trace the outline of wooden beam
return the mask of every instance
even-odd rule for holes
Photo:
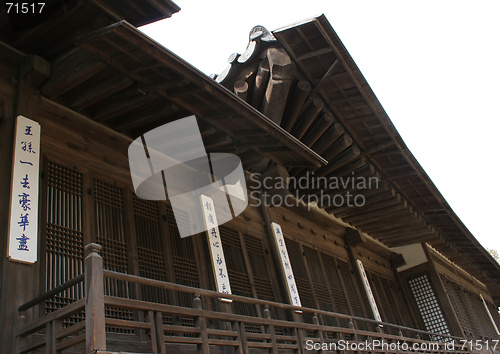
[[[394,215],[392,216],[409,214],[408,205],[404,202],[398,204],[376,210],[365,215],[357,215],[346,217],[342,219],[349,223],[351,223],[357,226],[369,225],[373,223],[381,223],[381,217],[385,215]]]
[[[311,147],[315,144],[318,140],[334,123],[334,117],[332,113],[327,111],[323,110],[323,113],[306,135],[302,138],[303,143]]]
[[[320,168],[317,173],[318,176],[325,176],[329,175],[334,171],[344,166],[355,159],[359,157],[362,151],[356,145],[351,145],[351,146],[336,156],[335,160],[330,162],[330,164],[323,168]]]
[[[286,131],[291,131],[303,109],[305,103],[309,93],[311,90],[311,86],[309,82],[304,80],[300,80],[297,84],[291,99],[289,107],[284,117],[282,126]]]
[[[77,86],[87,80],[92,76],[103,70],[106,66],[103,61],[98,60],[95,56],[84,49],[80,48],[75,48],[54,61],[51,65],[52,67],[52,75],[41,88],[41,94],[50,98],[55,98]]]
[[[331,79],[334,72],[339,66],[340,68],[340,64],[339,60],[335,59],[335,60],[317,84],[315,85],[311,95],[314,95],[321,90],[323,86],[327,80]]]
[[[366,230],[373,228],[378,228],[382,230],[387,230],[387,226],[392,229],[399,227],[404,226],[411,224],[414,220],[418,218],[418,214],[404,209],[396,211],[386,214],[377,216],[373,218],[368,222],[362,225],[359,225],[359,229]],[[356,222],[355,225],[358,226],[359,222]]]
[[[205,147],[207,151],[213,151],[217,149],[218,148],[223,147],[232,143],[233,141],[231,137],[227,135],[219,136],[221,135],[217,135],[204,139],[203,139]]]
[[[369,231],[374,233],[378,233],[382,234],[378,237],[381,239],[387,239],[397,237],[404,237],[410,235],[419,235],[436,234],[436,232],[431,226],[423,224],[423,220],[415,219],[416,221],[412,223],[408,223],[404,225],[397,228],[381,231],[377,230],[378,231]],[[366,229],[369,230],[369,228]]]
[[[113,124],[113,128],[118,131],[122,132],[129,131],[135,129],[142,128],[142,126],[154,122],[158,120],[165,121],[166,119],[179,111],[178,107],[168,102],[166,103],[162,102],[161,104],[153,106],[138,113],[137,112],[126,115],[121,117],[120,121]]]
[[[395,145],[393,141],[387,141],[389,142],[382,143],[370,148],[363,151],[362,156],[366,156],[370,157],[373,154],[386,149]]]
[[[380,209],[383,209],[387,207],[400,204],[402,200],[401,196],[398,194],[393,197],[379,200],[377,203],[354,208],[348,211],[342,212],[334,212],[335,216],[344,219],[352,216],[361,215],[366,215],[374,212]],[[390,194],[387,195],[390,196]]]
[[[366,231],[367,233],[381,242],[387,245],[391,244],[392,245],[397,244],[401,245],[405,245],[417,243],[422,242],[419,240],[424,239],[428,240],[436,237],[436,232],[431,230],[426,229],[421,227],[419,228],[415,227],[414,229],[402,230],[397,233],[398,234],[388,236],[384,231],[371,233]]]
[[[350,135],[345,134],[341,136],[338,139],[331,143],[327,150],[322,153],[323,157],[329,161],[329,162],[334,161],[336,156],[349,147],[353,145],[353,140]]]
[[[312,194],[324,193],[328,194],[332,193],[334,194],[343,193],[347,191],[355,191],[360,190],[357,185],[356,177],[362,177],[366,179],[374,176],[375,170],[371,164],[367,164],[343,175],[335,174],[335,176],[318,179],[316,178],[314,183],[311,188],[304,189],[304,192]],[[315,176],[311,174],[311,179],[315,179]],[[332,183],[334,188],[331,189]]]
[[[362,193],[366,201],[363,207],[367,207],[373,204],[377,204],[382,201],[395,197],[395,191],[392,189],[379,189],[374,190],[370,190],[367,192],[373,192],[368,195],[366,193]],[[334,209],[335,213],[340,213],[348,211],[353,210],[353,208],[358,209],[358,207],[352,206],[345,206],[343,207],[339,207]],[[374,194],[373,191],[377,191]]]
[[[141,83],[138,84],[138,90],[143,93],[147,93],[149,92],[165,90],[186,86],[191,83],[186,79],[182,77],[177,78],[163,79],[160,81],[147,84]]]
[[[345,133],[344,127],[339,124],[335,124],[328,129],[317,141],[312,147],[313,150],[320,154],[321,154],[330,146],[332,142],[339,138],[339,137]]]
[[[298,139],[302,139],[324,107],[323,101],[319,98],[316,97],[311,99],[304,112],[300,117],[296,125],[292,129],[292,134]]]
[[[324,54],[331,53],[334,51],[332,49],[328,47],[326,47],[313,51],[307,52],[297,57],[297,58],[299,61],[303,61],[303,60],[319,56]]]
[[[156,99],[156,94],[152,93],[147,94],[143,95],[138,92],[138,95],[132,97],[128,100],[121,100],[113,102],[99,109],[99,113],[92,117],[97,121],[101,123],[106,123],[120,115],[129,112],[150,102]]]
[[[335,176],[342,176],[350,174],[354,171],[355,171],[363,167],[368,165],[373,166],[369,161],[369,160],[364,157],[358,157],[351,162],[347,164],[336,170],[335,171]]]
[[[120,75],[114,75],[111,79],[104,81],[99,82],[96,86],[90,88],[82,94],[79,95],[68,104],[71,107],[77,110],[81,110],[86,108],[98,102],[103,100],[112,95],[132,85],[133,81],[126,76]]]

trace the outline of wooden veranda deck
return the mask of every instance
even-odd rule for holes
[[[279,353],[299,353],[308,352],[308,343],[360,343],[378,341],[388,343],[407,343],[410,347],[415,344],[433,349],[426,351],[437,353],[452,352],[456,353],[469,352],[468,348],[462,346],[461,339],[368,319],[241,296],[231,295],[105,270],[99,252],[101,246],[89,243],[84,250],[86,255],[84,273],[48,292],[18,307],[21,320],[25,311],[33,311],[46,300],[73,287],[85,285],[85,297],[55,311],[41,316],[31,323],[22,325],[16,333],[17,344],[15,353],[111,353],[115,352],[154,353],[165,353],[175,351],[185,353]],[[128,287],[139,286],[158,289],[180,296],[189,296],[193,299],[191,308],[106,295],[110,284]],[[230,300],[233,304],[243,304],[256,307],[261,317],[245,316],[232,313]],[[128,320],[120,319],[115,315],[119,312],[128,314]],[[394,352],[386,348],[373,351]],[[449,343],[453,341],[456,345],[450,350]]]

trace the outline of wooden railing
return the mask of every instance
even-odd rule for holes
[[[468,352],[467,348],[463,348],[459,338],[353,316],[235,295],[223,294],[217,292],[115,272],[103,269],[102,258],[98,253],[102,246],[95,244],[86,245],[85,272],[81,275],[19,307],[20,314],[80,282],[85,281],[85,297],[46,315],[20,329],[17,333],[17,354],[28,353],[44,347],[46,353],[58,353],[67,348],[85,344],[85,353],[112,350],[107,347],[107,329],[116,328],[142,334],[142,338],[147,338],[151,353],[166,353],[170,345],[195,345],[200,353],[209,353],[212,346],[232,347],[237,353],[248,353],[250,349],[265,349],[276,353],[287,348],[291,352],[302,353],[311,348],[311,343],[325,343],[324,345],[347,345],[348,341],[352,348],[357,343],[386,343],[379,351],[388,352],[398,343],[399,352],[403,342],[411,349],[414,345],[430,348],[433,353]],[[106,295],[104,283],[109,280],[126,283],[130,288],[135,284],[152,287],[178,293],[190,294],[193,299],[193,307],[184,307]],[[252,305],[259,310],[261,317],[234,314],[228,301]],[[127,310],[135,314],[127,320],[114,318],[105,315],[108,308]],[[85,320],[68,324],[67,319],[85,310]],[[220,304],[219,311],[207,308],[209,304]],[[272,314],[280,313],[282,318],[272,318]],[[173,320],[183,318],[183,325]]]

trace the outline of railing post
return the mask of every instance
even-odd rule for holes
[[[349,328],[353,330],[354,330],[353,339],[357,342],[359,338],[358,337],[357,330],[354,322],[352,317],[350,317],[349,320]]]
[[[271,351],[273,354],[278,353],[278,349],[276,339],[276,334],[275,329],[273,325],[268,325],[267,328],[268,334],[270,334],[271,338],[272,347]],[[271,318],[270,310],[268,305],[265,305],[264,308],[263,315],[264,313],[264,318],[268,319],[272,319]]]
[[[195,325],[200,329],[201,344],[198,345],[198,354],[206,354],[210,353],[208,333],[207,332],[206,318],[202,316],[198,316],[195,321]],[[195,294],[195,299],[194,297],[193,304],[195,309],[202,310],[202,302],[199,294]]]
[[[98,253],[102,247],[94,242],[85,246],[85,278],[86,306],[85,311],[86,315],[85,319],[86,323],[86,353],[93,353],[97,350],[106,350],[105,314],[104,295],[103,266],[102,258]]]
[[[158,349],[161,354],[166,354],[165,338],[164,334],[163,325],[162,313],[160,312],[155,312],[154,315],[155,326],[156,332],[156,336]]]
[[[317,313],[314,313],[312,318],[314,326],[315,325],[320,325],[319,319]],[[320,343],[324,343],[324,339],[323,332],[320,330],[315,331],[317,332],[318,338]],[[321,350],[320,353],[326,353],[326,351],[325,350]]]

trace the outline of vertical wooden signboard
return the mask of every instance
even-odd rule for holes
[[[289,297],[290,303],[295,306],[302,306],[298,292],[291,264],[287,250],[282,230],[280,225],[272,221],[271,225],[273,232],[275,244],[279,253],[280,261],[281,266],[284,274],[287,286],[287,292]]]
[[[357,261],[356,259],[357,266],[360,273],[362,279],[363,285],[367,294],[371,309],[374,316],[375,320],[382,322],[382,321],[376,302],[369,282],[365,271],[362,262],[358,259]]]
[[[231,294],[231,289],[221,240],[213,200],[209,196],[202,195],[201,198],[202,207],[208,241],[213,272],[216,285],[217,291],[226,294]],[[233,300],[221,298],[222,301],[232,302]]]
[[[22,116],[17,117],[13,157],[13,164],[11,188],[10,213],[8,247],[8,258],[13,261],[17,261],[27,263],[34,263],[37,261],[38,245],[38,215],[40,144],[40,138],[41,128],[39,123]]]
[[[493,327],[498,335],[500,335],[499,329],[498,328],[493,318],[485,300],[482,294],[480,294],[480,298],[483,304],[491,322]]]

